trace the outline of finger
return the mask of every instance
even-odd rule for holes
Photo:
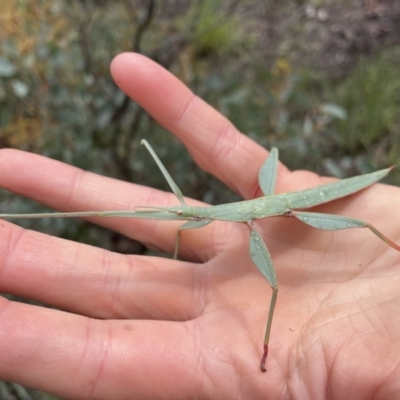
[[[96,211],[119,210],[132,210],[137,206],[143,205],[163,207],[176,205],[177,201],[175,196],[158,190],[124,182],[90,173],[63,163],[33,154],[11,149],[2,149],[0,153],[0,187],[13,192],[33,199],[47,206],[60,211]],[[171,253],[173,251],[177,229],[182,222],[176,222],[144,220],[129,218],[99,218],[86,218],[105,227],[115,230],[129,237],[140,241],[145,244]],[[191,204],[200,205],[200,202],[191,202]],[[195,248],[191,254],[196,255]],[[205,246],[210,244],[206,237],[207,242]]]
[[[42,302],[48,305],[96,318],[139,318],[173,320],[189,320],[199,315],[204,307],[203,295],[205,288],[204,276],[195,264],[153,257],[127,256],[84,245],[26,230],[3,221],[1,225],[0,258],[0,292],[16,295]]]
[[[174,195],[154,189],[103,177],[51,159],[22,151],[7,149],[2,149],[0,153],[0,187],[38,201],[54,209],[61,211],[82,211],[133,210],[136,206],[145,205],[161,207],[175,205],[177,201]],[[98,218],[86,218],[105,227],[115,230],[133,239],[138,240],[151,247],[172,253],[174,248],[177,231],[182,222],[174,222],[150,220],[143,220],[132,218]],[[223,237],[223,232],[217,227],[199,229],[194,232],[185,232],[182,236],[180,256],[196,262],[208,260],[214,253],[214,237]],[[187,199],[188,204],[199,205],[204,204]]]
[[[169,72],[146,57],[133,53],[125,53],[116,57],[111,66],[111,72],[118,86],[142,106],[162,125],[178,137],[188,149],[196,162],[201,168],[215,176],[245,198],[252,198],[255,194],[258,185],[257,176],[261,165],[267,156],[267,151],[246,136],[241,134],[226,118],[202,100],[196,96],[181,82]],[[286,174],[285,169],[280,166],[279,174]]]
[[[197,359],[192,352],[200,350],[195,346],[193,332],[185,324],[159,321],[101,321],[59,311],[18,303],[9,302],[0,297],[0,379],[15,382],[46,391],[65,398],[77,399],[154,398],[191,398],[195,389],[203,380],[202,374],[197,373]],[[181,379],[171,381],[171,376],[179,376]],[[72,385],[70,377],[74,377]]]

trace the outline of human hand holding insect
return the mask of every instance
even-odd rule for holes
[[[87,246],[23,230],[2,220],[0,290],[39,300],[67,311],[63,312],[1,301],[0,327],[0,377],[73,398],[129,396],[133,398],[187,398],[197,394],[205,398],[277,398],[282,397],[323,398],[329,385],[335,396],[342,398],[352,392],[361,396],[381,389],[385,395],[396,393],[400,348],[400,324],[395,317],[400,308],[400,255],[367,231],[321,232],[292,219],[271,219],[256,223],[268,247],[277,270],[280,294],[273,324],[267,374],[261,374],[257,367],[261,341],[271,292],[268,284],[253,266],[248,253],[248,228],[239,224],[218,222],[208,227],[183,233],[180,257],[188,262],[147,257],[115,255]],[[261,194],[257,189],[257,173],[268,153],[239,132],[214,110],[198,99],[166,71],[141,55],[125,54],[114,60],[112,71],[119,86],[184,143],[200,167],[213,174],[247,200]],[[136,205],[163,206],[178,205],[172,194],[100,177],[35,155],[4,149],[0,154],[0,185],[9,190],[39,200],[55,209],[66,211],[131,209]],[[361,219],[375,225],[393,240],[399,242],[400,228],[395,216],[400,197],[400,190],[391,186],[375,185],[357,195],[320,206],[317,211]],[[97,218],[96,222],[153,246],[172,252],[178,223],[136,220]],[[296,191],[333,181],[305,171],[290,172],[280,165],[277,186],[277,193]],[[74,388],[70,383],[70,374],[75,377]]]

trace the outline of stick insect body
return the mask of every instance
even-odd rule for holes
[[[180,190],[152,148],[145,139],[141,141],[146,146],[181,205],[170,207],[136,207],[136,211],[107,211],[101,212],[95,211],[63,213],[27,214],[0,214],[0,218],[30,218],[53,217],[88,217],[92,216],[109,217],[125,217],[160,220],[177,220],[188,221],[179,227],[175,245],[174,258],[177,258],[180,240],[180,235],[183,230],[201,228],[216,220],[243,223],[250,228],[249,253],[254,264],[269,283],[272,289],[272,293],[264,339],[264,350],[260,367],[262,372],[266,371],[265,364],[268,352],[268,346],[272,322],[278,291],[278,285],[272,260],[262,238],[254,226],[253,221],[263,218],[276,216],[293,217],[310,226],[324,230],[340,230],[361,227],[365,227],[369,229],[382,240],[395,249],[400,251],[400,247],[391,241],[373,226],[363,221],[341,216],[297,210],[311,207],[341,198],[366,188],[386,176],[392,168],[385,169],[313,188],[300,191],[274,195],[278,162],[278,151],[274,148],[260,169],[259,174],[259,186],[265,196],[257,199],[221,205],[206,207],[191,207],[187,205]]]

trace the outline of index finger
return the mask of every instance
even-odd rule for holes
[[[241,133],[223,116],[216,110],[191,92],[185,85],[169,72],[159,65],[144,56],[133,53],[122,53],[114,59],[111,66],[111,72],[118,86],[130,97],[137,102],[162,125],[181,140],[199,166],[204,170],[212,174],[241,196],[245,198],[252,198],[258,187],[257,175],[261,165],[269,153],[249,138]],[[285,172],[281,166],[280,173]]]

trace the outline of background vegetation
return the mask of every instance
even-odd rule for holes
[[[398,66],[400,59],[400,3],[395,1],[299,0],[295,1],[265,0],[192,0],[77,0],[66,2],[59,0],[0,0],[0,146],[18,148],[42,154],[102,174],[167,189],[165,182],[144,150],[139,148],[140,137],[148,138],[185,194],[215,204],[231,201],[236,198],[220,183],[198,170],[183,148],[113,84],[108,66],[114,56],[123,51],[138,51],[150,57],[174,73],[195,92],[234,122],[238,128],[266,147],[280,147],[282,160],[291,168],[311,169],[323,174],[341,177],[366,172],[393,164],[400,166],[400,78]],[[143,253],[147,251],[142,245],[115,234],[82,222],[58,220],[23,221],[24,226],[125,253]],[[50,399],[55,397],[0,381],[0,399]],[[41,206],[2,191],[0,195],[0,210],[10,212],[42,211]],[[396,168],[387,182],[400,184],[400,168]]]

